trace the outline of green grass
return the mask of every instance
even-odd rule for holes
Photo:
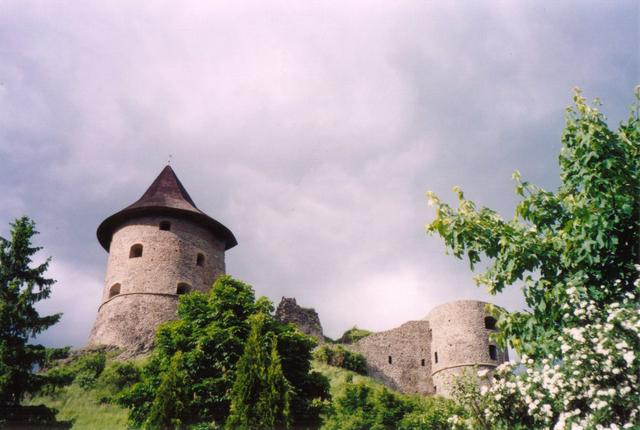
[[[85,429],[96,430],[127,430],[127,420],[128,410],[117,405],[109,403],[100,403],[99,398],[101,393],[99,389],[84,390],[76,382],[68,386],[60,389],[55,394],[37,396],[25,401],[25,405],[38,405],[43,404],[48,407],[55,408],[58,412],[56,417],[60,421],[73,421],[73,429],[81,430]],[[314,359],[312,364],[314,369],[327,377],[330,381],[332,398],[338,396],[349,383],[362,383],[376,389],[383,386],[369,377],[360,375],[354,372],[322,363]]]
[[[362,383],[373,388],[380,388],[384,386],[370,377],[361,375],[355,372],[332,366],[322,363],[317,360],[313,360],[312,365],[313,369],[321,373],[329,379],[331,388],[331,394],[333,398],[340,393],[348,383]]]
[[[108,430],[127,429],[127,410],[116,405],[110,404],[100,404],[95,390],[86,390],[74,383],[67,387],[61,389],[53,395],[43,396],[38,396],[30,399],[24,403],[28,405],[36,405],[43,404],[48,407],[57,409],[58,413],[55,417],[60,421],[73,421],[73,429]]]
[[[109,371],[122,362],[115,359],[115,353],[106,353],[106,362],[100,378],[96,378],[89,389],[82,387],[77,378],[70,385],[57,389],[54,393],[35,396],[23,402],[26,406],[44,405],[57,411],[56,417],[58,421],[72,422],[72,429],[110,430],[127,429],[128,410],[118,405],[101,400],[113,396],[115,388],[107,381],[102,379]],[[79,355],[71,361],[60,365],[61,369],[70,368],[78,371],[77,365],[87,364],[86,359],[93,354]],[[131,361],[140,367],[148,361],[148,357],[144,356]]]
[[[374,332],[365,329],[361,329],[354,326],[354,327],[344,332],[342,336],[334,342],[336,343],[349,344],[354,343],[363,338],[368,336]]]

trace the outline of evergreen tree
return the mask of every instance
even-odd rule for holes
[[[245,349],[237,365],[235,382],[232,389],[231,398],[230,414],[226,424],[227,429],[232,430],[274,429],[278,426],[287,428],[289,411],[289,386],[283,374],[277,347],[277,339],[273,333],[263,333],[266,319],[265,314],[256,314],[251,319],[251,332],[245,345]]]
[[[299,332],[291,325],[280,324],[272,315],[274,305],[266,298],[256,299],[253,288],[228,276],[220,276],[209,293],[194,292],[180,296],[178,307],[178,319],[163,324],[157,332],[155,349],[149,361],[143,368],[140,382],[119,396],[119,403],[130,409],[129,422],[135,427],[162,428],[162,420],[152,419],[154,404],[163,404],[158,398],[163,396],[161,386],[168,383],[169,374],[177,374],[171,367],[176,354],[181,353],[179,377],[181,407],[171,409],[169,418],[183,427],[208,425],[215,426],[226,423],[230,414],[232,398],[260,399],[260,416],[273,413],[273,423],[285,423],[287,415],[292,426],[302,428],[317,428],[320,422],[321,401],[329,398],[329,387],[327,379],[310,368],[311,352],[315,344],[313,339]],[[254,391],[242,394],[240,388],[234,391],[234,385],[257,387],[269,386],[272,394],[252,397]],[[251,332],[257,330],[258,334],[249,342]],[[245,407],[237,399],[235,409]],[[263,369],[262,373],[255,371],[256,367]],[[254,325],[261,323],[259,331]],[[257,358],[250,351],[257,351]],[[237,369],[241,366],[249,371]]]
[[[187,376],[183,369],[183,357],[182,352],[178,351],[172,358],[167,372],[163,373],[156,397],[152,403],[149,416],[145,424],[145,428],[156,429],[179,429],[183,428],[180,418],[187,403],[185,387]]]
[[[51,384],[52,380],[45,375],[34,372],[36,366],[43,367],[49,359],[61,356],[68,349],[48,349],[41,345],[28,344],[28,340],[59,321],[61,313],[41,317],[35,307],[36,303],[49,297],[54,280],[44,276],[49,264],[50,260],[31,268],[32,256],[42,248],[32,246],[32,237],[38,233],[35,228],[35,223],[27,217],[21,217],[11,224],[10,240],[0,237],[0,407],[5,408],[17,407],[26,394],[35,393],[46,384]]]

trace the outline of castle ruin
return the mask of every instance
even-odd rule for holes
[[[234,235],[228,228],[198,209],[170,166],[166,166],[139,200],[104,220],[97,229],[98,241],[109,254],[102,299],[87,346],[107,345],[119,347],[129,355],[145,353],[153,347],[156,329],[161,323],[175,318],[179,295],[194,291],[208,292],[217,277],[225,273],[225,251],[237,245]],[[486,313],[484,301],[457,301],[436,307],[422,320],[408,322],[394,329],[370,335],[347,347],[363,354],[367,360],[369,374],[390,387],[406,393],[450,395],[451,381],[466,369],[493,369],[508,359],[506,351],[500,351],[488,336],[495,328],[495,319]],[[320,320],[316,311],[299,307],[294,299],[283,298],[275,315],[280,321],[294,323],[303,332],[324,341]]]
[[[489,334],[495,330],[496,319],[486,313],[485,307],[487,303],[479,301],[464,300],[444,304],[435,308],[422,320],[408,322],[394,329],[372,334],[351,345],[351,349],[364,355],[367,361],[369,375],[395,389],[405,393],[434,394],[449,396],[453,379],[467,370],[484,369],[491,371],[501,363],[508,360],[508,353],[499,349],[489,338]]]
[[[319,317],[316,311],[310,308],[304,308],[298,305],[295,298],[290,298],[282,297],[281,301],[276,309],[275,318],[283,323],[292,323],[302,332],[316,339],[319,343],[323,343],[325,340]]]

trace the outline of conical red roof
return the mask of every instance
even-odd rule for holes
[[[117,213],[104,220],[97,229],[97,236],[100,243],[108,252],[113,233],[120,224],[134,217],[153,215],[171,215],[192,220],[209,229],[219,239],[225,243],[225,249],[230,249],[238,243],[231,231],[225,226],[198,209],[171,167],[167,165],[139,200]]]

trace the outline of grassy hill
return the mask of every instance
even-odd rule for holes
[[[29,405],[38,405],[43,404],[58,411],[57,419],[61,421],[73,421],[72,429],[110,430],[127,429],[127,409],[104,400],[108,390],[99,379],[92,388],[82,388],[77,381],[51,394],[37,396],[30,399],[25,403]],[[343,369],[314,361],[313,368],[327,376],[330,382],[332,398],[340,394],[348,383],[362,383],[374,388],[383,386],[371,378]],[[107,361],[106,368],[110,367],[111,362]]]
[[[403,395],[387,388],[371,378],[344,368],[331,365],[336,364],[346,367],[350,363],[339,346],[330,346],[334,360],[327,360],[326,346],[316,349],[316,359],[312,363],[313,369],[324,375],[329,380],[332,402],[325,404],[324,430],[335,430],[371,428],[396,428],[401,430],[448,429],[447,418],[459,410],[451,401],[438,396]],[[115,399],[121,391],[140,379],[140,368],[145,364],[147,357],[127,362],[114,359],[118,351],[85,351],[76,354],[47,370],[48,374],[58,380],[72,382],[66,386],[26,400],[26,406],[44,405],[57,411],[56,418],[59,423],[70,424],[72,429],[115,430],[128,428],[128,410],[116,404]],[[353,370],[364,371],[357,365]]]
[[[24,403],[31,405],[43,404],[59,411],[56,417],[59,421],[73,421],[72,429],[112,430],[127,429],[127,410],[116,405],[101,402],[99,398],[99,392],[95,389],[86,390],[74,382],[69,386],[64,388],[53,394],[44,396],[37,396]]]

